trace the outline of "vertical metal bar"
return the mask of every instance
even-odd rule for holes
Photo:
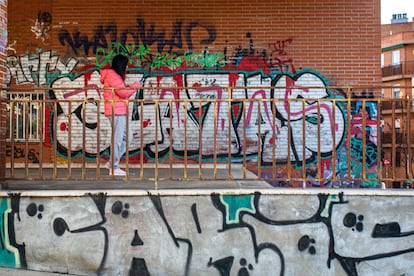
[[[68,150],[67,148],[68,156],[68,161],[67,159],[68,164],[67,179],[71,179],[72,167],[72,101],[69,101],[67,102],[68,106],[68,129]]]
[[[272,181],[276,181],[277,164],[276,147],[277,138],[277,134],[276,129],[277,131],[276,118],[276,99],[274,98],[269,101],[269,105],[271,105],[272,115],[272,139],[271,137],[272,145]]]
[[[302,113],[302,180],[301,178],[302,184],[302,188],[306,189],[306,150],[305,152],[306,144],[306,129],[305,125],[306,121],[305,104],[305,100],[303,99],[301,99]]]
[[[159,102],[158,100],[154,100],[155,108],[155,170],[154,174],[155,178],[155,188],[157,191],[158,187],[159,175],[158,173],[159,165],[158,151],[159,153],[158,146],[158,129],[160,117],[159,116]]]
[[[187,157],[187,122],[188,120],[187,115],[187,100],[184,100],[184,179],[186,179],[188,178],[187,165],[188,160]]]
[[[172,118],[173,118],[173,102],[171,98],[169,101],[169,141],[169,179],[173,179],[173,140],[174,142],[173,136],[173,132],[174,130]]]
[[[351,113],[351,104],[353,100],[350,95],[351,95],[351,90],[352,89],[348,88],[347,95],[348,95],[347,100],[347,123],[348,121],[347,128],[347,145],[346,143],[347,151],[347,158],[346,162],[350,165],[352,161],[351,158],[351,129],[352,125],[351,120],[352,120]],[[351,166],[349,165],[347,167],[347,177],[348,181],[351,181]]]
[[[291,172],[292,168],[291,163],[291,134],[292,136],[291,129],[291,111],[290,113],[291,105],[291,101],[289,98],[284,100],[287,101],[287,109],[286,111],[288,116],[287,121],[288,121],[287,124],[288,131],[287,132],[287,179],[285,179],[289,182],[291,182]],[[288,183],[291,185],[292,185],[292,183]]]
[[[410,140],[411,134],[411,109],[412,109],[410,100],[410,96],[409,95],[406,99],[407,125],[406,137],[407,137],[406,143],[407,147],[406,166],[407,179],[410,183],[412,180],[412,161],[411,138]]]
[[[198,118],[199,123],[198,128],[199,135],[198,144],[199,151],[198,160],[198,164],[199,166],[198,171],[199,179],[203,178],[202,177],[202,118],[203,114],[202,109],[202,101],[199,101],[198,114]]]
[[[213,103],[213,127],[214,125],[213,134],[214,134],[213,137],[214,137],[213,142],[213,179],[216,179],[217,175],[217,133],[217,100],[214,100]]]
[[[129,103],[130,103],[129,99],[124,100],[125,103],[127,108],[126,109],[126,128],[125,135],[126,135],[125,139],[126,143],[125,160],[125,170],[126,174],[125,178],[128,179],[129,179],[129,145],[131,142],[129,138],[129,123],[130,116],[129,109]]]
[[[26,113],[28,114],[28,128],[29,140],[33,140],[34,136],[32,134],[34,133],[33,128],[34,130],[33,117],[32,107],[33,105],[33,101],[32,96],[33,98],[34,93],[30,92],[29,94],[29,98],[30,102],[29,101],[27,110],[28,109]]]
[[[332,116],[331,120],[332,148],[332,181],[336,181],[337,180],[336,173],[337,175],[336,169],[337,165],[336,150],[336,114],[335,110],[336,104],[336,99],[334,99],[329,103],[331,104]]]
[[[24,94],[21,94],[21,96],[19,108],[20,111],[19,116],[20,121],[21,121],[19,129],[21,130],[21,132],[19,137],[20,141],[24,141],[25,137],[24,138],[26,126],[27,122],[25,120],[26,116],[25,103],[25,98]]]
[[[95,100],[94,103],[96,104],[97,108],[97,142],[96,140],[97,144],[96,163],[96,170],[95,174],[99,180],[100,179],[101,179],[100,169],[101,167],[100,163],[101,159],[100,152],[101,132],[101,112],[100,107],[101,101],[99,100]]]
[[[29,150],[29,116],[28,111],[29,107],[29,103],[26,97],[25,96],[22,102],[23,106],[23,118],[24,124],[23,122],[24,130],[23,128],[24,134],[24,144],[25,142],[24,151],[24,156],[25,174],[25,178],[29,178],[28,156]]]
[[[367,181],[366,168],[366,152],[367,148],[366,145],[367,141],[366,136],[366,115],[367,117],[366,110],[366,100],[364,99],[362,99],[362,108],[361,112],[362,116],[362,158],[362,166],[363,180],[364,182]]]
[[[230,179],[232,179],[232,131],[231,133],[232,127],[232,118],[231,113],[232,115],[233,91],[233,87],[229,86],[228,89],[229,89],[228,102],[228,114],[227,118],[228,132],[228,149],[229,147],[228,156],[228,176],[226,176]]]
[[[16,125],[15,121],[16,121],[15,115],[16,117],[15,110],[15,102],[13,94],[11,94],[10,97],[11,97],[10,104],[10,111],[11,121],[10,125],[11,141],[11,150],[10,161],[11,165],[10,176],[13,177],[15,176],[15,170],[14,172],[15,166],[15,141],[17,133]]]
[[[44,124],[44,120],[45,100],[43,95],[42,94],[42,99],[40,99],[39,104],[39,124],[38,122],[39,130],[39,178],[42,179],[43,179],[43,155],[44,157],[43,150],[43,144],[44,138],[43,140],[44,131],[44,127],[43,129]]]
[[[376,108],[377,108],[376,112],[377,116],[376,121],[376,127],[377,147],[377,180],[380,184],[382,187],[383,177],[382,156],[382,133],[381,129],[380,120],[382,119],[381,110],[381,103],[379,99],[377,99],[376,104]]]
[[[243,102],[242,111],[244,128],[243,126],[243,140],[242,144],[243,154],[243,179],[246,179],[247,169],[247,144],[246,125],[246,112],[247,102],[249,102],[249,100],[248,99],[244,99]]]
[[[232,89],[233,88],[229,87],[230,91],[228,101],[227,111],[227,115],[228,135],[228,163],[227,178],[231,179],[232,177],[232,144],[231,125],[232,127],[231,121],[232,123],[231,115],[232,101],[231,97],[232,93]]]
[[[143,140],[144,134],[144,100],[142,99],[139,100],[140,106],[140,118],[139,116],[140,122],[140,178],[142,179],[144,176],[144,138]]]
[[[258,154],[257,163],[257,169],[258,179],[261,179],[262,177],[261,167],[262,161],[262,150],[263,144],[261,132],[261,112],[262,100],[263,99],[259,98],[257,103],[258,107],[258,111],[257,128],[257,150]]]
[[[321,138],[322,140],[320,128],[321,124],[321,99],[318,99],[317,104],[317,127],[318,125],[317,132],[317,136],[318,134],[317,141],[317,150],[318,148],[317,155],[317,159],[320,160],[321,160]],[[319,161],[317,167],[317,177],[319,184],[320,187],[324,187],[324,185],[325,181],[321,180],[324,178],[322,174],[322,169],[321,167],[323,163]]]
[[[396,101],[394,100],[392,100],[392,115],[391,130],[392,136],[391,155],[391,160],[392,168],[391,175],[392,179],[395,179],[396,171],[396,135],[399,135],[396,132],[395,124],[396,116]]]
[[[85,149],[86,141],[86,105],[88,100],[87,99],[83,101],[82,102],[82,152],[82,160],[81,175],[81,179],[84,180],[85,178],[86,171],[85,170],[86,163],[85,159],[86,153]]]
[[[57,167],[57,124],[57,103],[59,103],[55,100],[53,100],[53,170],[52,175],[53,173],[52,179],[55,180],[57,179],[58,168]]]
[[[20,104],[19,100],[20,96],[18,96],[16,103],[17,107],[17,112],[15,116],[17,117],[16,120],[16,138],[18,142],[21,138],[20,129],[20,122],[19,122],[21,110],[20,109],[21,102]],[[19,95],[21,94],[17,94]]]
[[[111,100],[111,137],[110,156],[110,162],[109,175],[110,173],[112,179],[114,179],[115,178],[114,171],[115,170],[114,166],[114,162],[115,158],[114,159],[115,135],[115,127],[114,123],[115,119],[115,100],[115,88],[111,88],[111,90],[112,96],[110,102]]]

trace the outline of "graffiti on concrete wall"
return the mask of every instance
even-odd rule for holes
[[[2,215],[0,220],[1,232],[0,262],[2,266],[57,271],[73,274],[124,275],[164,275],[170,273],[176,275],[317,275],[361,275],[392,274],[398,271],[401,275],[410,273],[413,268],[412,258],[414,251],[412,244],[414,224],[409,215],[413,205],[409,197],[378,197],[374,200],[369,196],[346,196],[342,194],[296,195],[287,200],[285,195],[263,195],[259,193],[240,195],[214,194],[182,197],[153,195],[133,197],[108,197],[104,195],[59,198],[58,202],[52,198],[11,196],[0,200]],[[391,205],[395,206],[387,211],[384,207]]]

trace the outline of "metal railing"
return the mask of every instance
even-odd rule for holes
[[[7,168],[5,181],[66,181],[111,181],[115,180],[134,181],[149,181],[157,190],[161,181],[236,181],[246,183],[262,182],[271,187],[295,187],[366,188],[410,186],[413,179],[412,165],[414,161],[412,145],[414,138],[411,134],[413,105],[412,99],[350,98],[350,91],[341,96],[326,98],[263,98],[249,99],[235,97],[235,91],[246,87],[224,87],[229,97],[225,99],[128,99],[127,129],[131,129],[133,137],[121,164],[128,174],[124,177],[110,176],[106,167],[114,141],[111,118],[104,117],[103,99],[59,100],[42,97],[8,97],[8,113]],[[21,114],[20,110],[36,110],[36,128],[29,112]],[[32,129],[41,134],[33,139]],[[12,95],[16,91],[6,91]]]
[[[409,61],[394,65],[386,66],[382,68],[382,77],[387,77],[399,75],[413,75],[414,73],[414,61]]]

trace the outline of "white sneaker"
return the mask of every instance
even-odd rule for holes
[[[126,172],[119,168],[115,168],[113,172],[113,175],[112,173],[112,169],[109,170],[109,175],[120,176],[126,176]]]

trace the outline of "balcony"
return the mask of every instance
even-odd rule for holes
[[[385,99],[387,100],[382,100],[381,104],[381,108],[383,112],[392,112],[392,110],[398,110],[402,108],[403,104],[401,99]]]
[[[408,135],[404,134],[406,133],[387,132],[382,134],[382,142],[383,146],[387,146],[389,144],[395,143],[395,146],[399,147],[403,147],[409,143],[410,143],[413,148],[414,146],[414,134]],[[393,136],[395,137],[393,142]]]
[[[386,66],[382,68],[382,77],[401,76],[410,76],[414,74],[414,61],[406,61],[408,62],[404,62],[397,65]]]

